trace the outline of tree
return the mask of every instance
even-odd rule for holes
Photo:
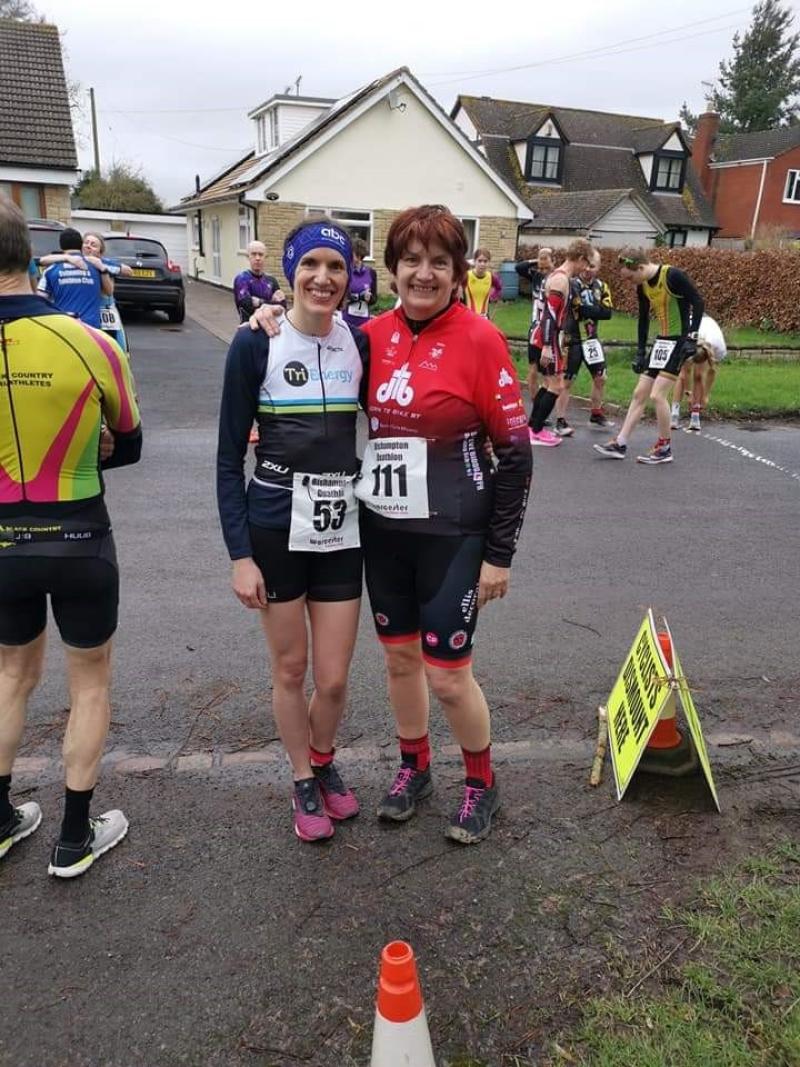
[[[124,163],[115,163],[105,177],[93,170],[87,171],[75,190],[75,196],[80,207],[88,209],[159,213],[163,212],[163,204],[141,172]]]
[[[44,21],[43,17],[36,10],[30,2],[30,0],[0,0],[0,18],[21,21]]]
[[[720,131],[725,132],[763,130],[796,123],[800,114],[800,103],[797,98],[800,91],[800,56],[798,52],[799,33],[792,33],[793,12],[776,0],[759,0],[753,8],[751,24],[743,36],[734,34],[732,59],[720,61],[718,84],[711,87],[707,106],[720,114]],[[691,132],[697,119],[684,103],[680,116]]]

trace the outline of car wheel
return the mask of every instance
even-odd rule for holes
[[[171,323],[183,323],[185,319],[185,300],[182,298],[180,302],[174,307],[167,309],[168,318]]]

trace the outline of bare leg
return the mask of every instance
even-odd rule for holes
[[[429,693],[419,639],[400,644],[383,644],[386,666],[389,697],[399,736],[409,740],[422,737],[428,732],[429,714]]]
[[[640,421],[654,384],[654,379],[643,373],[639,378],[622,427],[616,439],[622,444],[627,444],[628,438]]]
[[[592,411],[597,411],[603,408],[605,384],[605,374],[597,374],[592,377],[591,394],[591,398],[590,402]]]
[[[562,388],[555,405],[555,414],[557,419],[561,418],[566,420],[567,413],[571,397],[572,379],[564,379]]]
[[[480,752],[491,743],[490,714],[484,695],[473,674],[471,665],[455,669],[440,668],[426,665],[426,672],[432,689],[441,703],[455,738],[461,747],[473,752]]]
[[[360,598],[338,602],[308,601],[308,611],[311,623],[312,659],[312,670],[315,688],[309,703],[310,743],[318,752],[328,752],[334,747],[337,730],[346,706],[348,674],[356,639],[360,604]]]
[[[271,604],[261,612],[261,621],[269,649],[273,683],[273,713],[281,740],[289,756],[295,780],[313,777],[309,759],[309,713],[305,690],[305,682],[308,660],[308,640],[305,596],[286,603]]]
[[[654,405],[658,428],[658,437],[667,441],[670,437],[670,415],[669,396],[674,384],[674,378],[660,373],[655,380],[650,394]]]
[[[28,699],[40,680],[46,641],[44,630],[41,635],[24,646],[0,646],[0,775],[10,775],[18,747],[23,733]]]
[[[110,720],[111,640],[94,649],[80,649],[67,646],[66,651],[71,707],[63,744],[66,784],[71,790],[84,791],[94,788],[98,777],[98,768],[105,746]]]

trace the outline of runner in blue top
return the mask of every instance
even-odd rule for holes
[[[120,276],[132,276],[133,270],[126,264],[122,264],[116,260],[105,257],[106,246],[103,237],[99,234],[87,231],[83,236],[81,255],[72,252],[64,253],[52,253],[41,257],[40,263],[46,267],[56,263],[69,263],[82,270],[88,263],[100,268],[105,267],[109,275],[113,278]],[[101,299],[100,313],[101,319],[100,328],[111,337],[130,355],[130,348],[120,313],[113,296],[104,293]]]
[[[94,257],[89,257],[82,268],[69,261],[56,263],[46,269],[40,280],[37,291],[50,299],[59,310],[65,313],[72,314],[88,325],[97,328],[101,326],[100,308],[102,295],[113,295],[113,283],[108,267]],[[81,254],[82,236],[76,229],[66,229],[59,234],[59,242],[62,252]]]

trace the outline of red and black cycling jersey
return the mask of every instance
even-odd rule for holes
[[[433,534],[486,533],[485,560],[496,565],[508,566],[514,553],[526,507],[532,467],[526,417],[518,381],[503,335],[487,320],[477,316],[457,302],[415,332],[401,308],[387,312],[364,326],[371,348],[367,409],[371,439],[413,437],[427,440],[427,483],[429,518],[393,518],[369,513],[374,526]],[[483,448],[489,438],[498,463],[494,466]]]

